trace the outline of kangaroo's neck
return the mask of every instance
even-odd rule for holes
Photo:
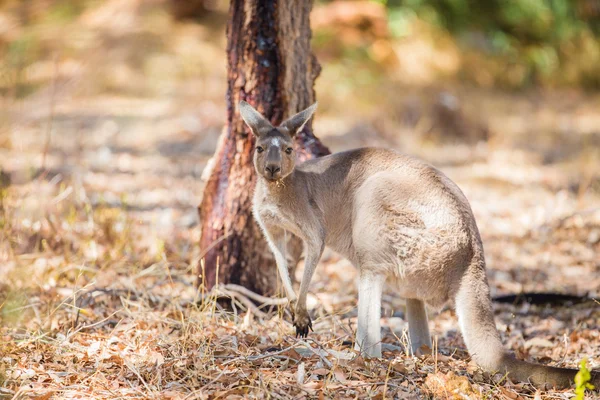
[[[304,190],[304,179],[302,179],[302,173],[295,170],[292,173],[281,179],[276,181],[270,181],[260,175],[258,177],[257,186],[257,190],[263,198],[263,200],[278,204],[284,204],[294,199],[299,199],[303,197]]]

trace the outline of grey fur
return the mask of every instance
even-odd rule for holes
[[[274,253],[287,296],[292,304],[297,335],[306,336],[312,325],[306,307],[306,297],[312,276],[325,246],[332,248],[352,262],[360,271],[356,348],[369,357],[381,357],[380,316],[381,293],[386,279],[396,285],[399,295],[407,300],[407,314],[413,352],[418,353],[423,346],[432,347],[424,304],[437,308],[450,301],[455,304],[461,330],[471,356],[483,368],[491,372],[509,373],[515,379],[541,385],[548,384],[563,387],[571,385],[576,371],[527,363],[506,353],[495,325],[485,269],[483,246],[469,203],[459,188],[441,172],[424,162],[391,150],[368,148],[357,149],[310,160],[296,167],[293,155],[284,151],[293,145],[292,135],[303,126],[314,110],[314,106],[290,118],[293,123],[258,134],[257,143],[264,151],[255,153],[254,162],[259,178],[254,195],[253,213]],[[289,275],[285,252],[286,235],[289,231],[305,242],[306,255],[305,268],[298,296],[294,292]],[[244,118],[254,132],[265,131],[265,119],[256,117],[257,112],[246,103],[239,106]],[[277,162],[279,170],[275,176],[265,167]]]

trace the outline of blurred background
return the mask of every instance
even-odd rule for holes
[[[227,1],[217,0],[1,0],[0,5],[0,145],[1,229],[6,238],[0,245],[0,262],[21,271],[17,255],[53,249],[59,255],[65,246],[88,261],[111,260],[116,246],[142,264],[157,257],[173,257],[185,264],[192,263],[198,232],[196,207],[201,196],[199,180],[225,122]],[[588,250],[600,241],[597,223],[600,189],[600,2],[593,0],[518,0],[512,1],[430,0],[348,1],[316,1],[312,12],[313,48],[323,69],[315,87],[320,106],[315,122],[315,133],[334,151],[366,145],[392,147],[424,158],[456,179],[472,201],[484,235],[524,235],[582,210],[592,227],[577,235]]]
[[[56,233],[68,225],[87,239],[72,245],[74,251],[81,251],[92,260],[101,259],[123,232],[136,236],[136,253],[154,257],[170,250],[179,260],[191,260],[198,233],[195,229],[202,171],[213,152],[225,119],[226,64],[225,54],[228,2],[219,0],[1,0],[0,5],[0,180],[3,196],[3,229],[14,243],[2,241],[1,262],[14,261],[13,256],[65,242],[65,235]],[[442,168],[461,185],[471,199],[485,234],[502,233],[521,234],[567,214],[597,206],[600,193],[600,2],[592,0],[527,0],[478,2],[471,0],[381,0],[377,1],[316,1],[312,12],[313,48],[323,68],[316,87],[320,107],[315,122],[315,133],[334,151],[367,145],[393,147],[421,157]],[[98,223],[103,240],[98,241],[93,227],[75,226],[83,220]],[[123,246],[133,246],[124,238]]]
[[[180,302],[195,299],[194,272],[199,255],[197,206],[201,197],[201,176],[225,122],[227,0],[0,0],[0,334],[0,352],[18,360],[23,349],[51,343],[33,339],[12,349],[12,339],[43,338],[34,332],[65,332],[86,323],[132,317],[131,327],[158,327],[165,318],[179,319]],[[600,77],[600,2],[596,0],[433,0],[317,1],[312,11],[313,49],[323,69],[315,87],[319,104],[313,130],[333,152],[361,146],[383,146],[414,154],[437,166],[459,184],[471,202],[483,236],[493,295],[540,290],[600,297]],[[308,305],[324,313],[354,310],[354,271],[349,263],[328,252],[315,278]],[[521,346],[526,325],[537,333],[568,334],[565,323],[515,325],[511,308],[499,317],[510,347]],[[458,342],[454,317],[448,311],[431,324],[443,348]],[[31,378],[9,362],[0,368],[0,386],[7,379],[15,390]],[[545,348],[525,347],[518,351],[564,359],[553,344]],[[586,336],[571,338],[581,352],[598,338],[597,326]],[[398,299],[388,295],[384,305],[391,315]],[[402,319],[389,317],[384,324],[402,329]],[[135,294],[131,304],[122,300],[122,293]],[[41,356],[21,364],[38,365]]]

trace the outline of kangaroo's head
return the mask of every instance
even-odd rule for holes
[[[259,174],[269,181],[274,182],[284,178],[292,172],[295,166],[296,155],[294,149],[294,137],[302,128],[312,115],[316,108],[317,103],[286,120],[279,127],[274,127],[268,120],[245,101],[240,101],[239,106],[240,114],[253,133],[256,137],[255,151],[253,159],[256,170]]]

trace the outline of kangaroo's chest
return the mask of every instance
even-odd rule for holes
[[[258,215],[263,224],[270,226],[275,226],[288,231],[300,237],[303,236],[297,223],[293,218],[293,214],[287,212],[281,205],[270,203],[272,204],[262,204],[258,209]]]
[[[280,226],[285,223],[285,219],[281,213],[281,209],[278,205],[274,204],[262,204],[258,209],[258,213],[263,223],[270,225]]]

